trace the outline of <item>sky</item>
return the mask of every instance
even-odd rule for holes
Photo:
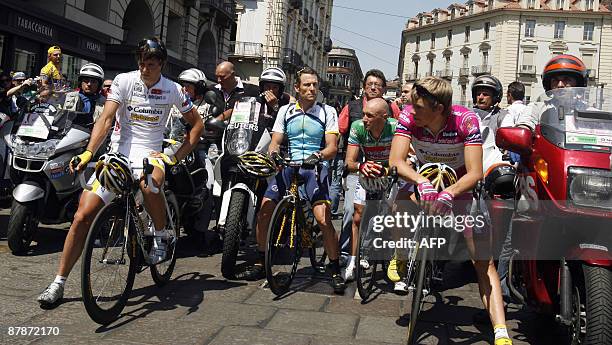
[[[340,46],[355,49],[363,72],[373,68],[377,68],[383,71],[387,79],[391,80],[397,76],[397,70],[401,40],[401,33],[408,19],[423,11],[430,11],[438,7],[446,8],[452,3],[464,1],[438,0],[342,0],[333,0],[334,6],[332,16],[331,38],[334,46]],[[393,16],[366,12],[362,10],[392,14]],[[346,7],[356,9],[356,10],[347,9]],[[376,40],[362,37],[365,36]]]

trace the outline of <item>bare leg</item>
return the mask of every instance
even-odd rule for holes
[[[314,205],[313,210],[314,215],[321,230],[323,234],[324,246],[327,254],[330,260],[337,260],[339,256],[338,257],[339,245],[338,240],[338,236],[335,230],[331,221],[331,216],[330,205],[325,202]]]
[[[271,199],[267,198],[263,198],[261,206],[258,214],[256,228],[256,237],[257,241],[258,251],[263,252],[265,251],[268,231],[270,221],[275,208],[277,204]]]
[[[166,208],[164,200],[163,187],[165,176],[163,170],[156,166],[155,165],[152,175],[152,183],[159,189],[159,193],[153,193],[150,188],[144,188],[144,181],[141,181],[141,188],[144,198],[144,205],[154,224],[156,230],[160,231],[164,229],[166,225]]]

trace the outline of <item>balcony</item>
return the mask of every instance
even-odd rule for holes
[[[421,78],[419,73],[409,73],[405,75],[407,81],[415,81]]]
[[[425,77],[430,77],[434,75],[434,74],[431,70],[430,72],[426,72],[425,75]]]
[[[285,48],[283,51],[283,65],[284,65],[286,69],[296,71],[303,66],[303,61],[301,56],[298,52],[294,50],[289,48]]]
[[[462,77],[468,77],[470,74],[470,69],[466,67],[464,68],[460,68],[459,71],[459,76]]]
[[[217,16],[218,20],[221,20],[221,25],[230,25],[235,24],[234,20],[235,14],[235,1],[231,0],[201,0],[200,12],[203,14],[212,14],[212,11],[215,10],[219,12],[222,16]]]
[[[289,2],[289,6],[291,10],[294,10],[301,9],[303,5],[303,1],[301,0],[290,0]]]
[[[448,69],[439,70],[436,72],[436,76],[441,78],[448,79],[452,79],[453,77],[453,73],[452,69],[450,69],[446,68]]]
[[[536,73],[536,67],[533,65],[521,65],[519,72],[520,74],[525,75],[535,75]]]
[[[597,75],[597,70],[595,69],[587,69],[587,77],[590,79],[596,79]]]
[[[229,44],[230,56],[242,57],[259,58],[263,57],[263,44],[254,42],[250,42],[230,41]]]
[[[491,66],[489,65],[480,65],[476,66],[472,66],[472,71],[471,69],[472,75],[477,76],[487,74],[491,74]]]

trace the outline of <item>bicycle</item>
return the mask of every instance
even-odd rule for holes
[[[129,189],[115,197],[113,201],[102,208],[91,225],[84,249],[81,274],[81,288],[85,309],[94,322],[105,325],[115,321],[124,308],[131,293],[136,273],[140,273],[149,268],[153,280],[158,287],[165,285],[170,279],[176,263],[176,245],[180,227],[179,220],[179,210],[176,199],[171,191],[164,189],[164,194],[167,222],[166,229],[171,234],[164,261],[154,264],[150,262],[148,254],[153,242],[153,236],[144,236],[152,226],[152,219],[144,209],[142,194],[139,187],[139,180],[135,180]],[[152,192],[160,192],[152,183],[151,174],[154,168],[145,157],[143,164],[145,187],[150,185]],[[85,182],[81,174],[81,183],[87,189],[92,189]],[[104,275],[106,272],[108,277],[100,279],[99,275]]]
[[[412,240],[414,245],[408,251],[406,280],[408,280],[409,289],[412,293],[412,300],[410,312],[410,318],[408,326],[408,335],[407,344],[413,344],[417,320],[423,305],[424,298],[430,294],[435,286],[442,282],[443,263],[438,260],[439,256],[438,250],[425,245],[421,247],[421,243],[430,243],[430,238],[438,238],[442,229],[441,225],[434,224],[433,226],[416,227]],[[444,186],[443,175],[442,171],[449,171],[452,176],[451,180],[457,181],[456,172],[445,164],[436,163],[431,165],[435,165],[440,172],[431,182],[435,189],[439,191]],[[418,171],[418,173],[428,178],[424,171],[430,164],[421,167]],[[421,210],[421,215],[426,215]]]
[[[291,181],[286,196],[281,199],[274,209],[268,231],[265,255],[265,266],[266,276],[270,289],[275,295],[280,296],[287,292],[295,276],[302,253],[302,248],[308,248],[310,262],[315,272],[321,273],[325,271],[326,252],[320,250],[323,246],[322,233],[318,227],[314,225],[314,217],[307,217],[308,214],[312,214],[312,206],[303,201],[298,188],[305,182],[299,173],[300,168],[307,169],[301,163],[297,164],[284,160],[279,164],[286,168],[292,168]],[[319,179],[318,168],[314,168],[316,179]]]
[[[389,214],[390,208],[388,202],[393,199],[392,194],[393,188],[397,185],[398,179],[397,171],[394,166],[388,175],[374,178],[369,178],[361,177],[360,184],[366,191],[366,204],[364,208],[361,220],[359,232],[356,274],[355,279],[358,291],[363,303],[367,301],[371,295],[381,273],[385,276],[387,260],[373,259],[376,255],[372,251],[372,226],[371,221],[375,215],[384,215]],[[382,268],[378,273],[378,267]]]

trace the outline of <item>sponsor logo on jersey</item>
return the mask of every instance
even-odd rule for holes
[[[149,94],[148,97],[148,99],[155,100],[166,100],[166,97],[168,96],[162,95],[155,95]]]
[[[144,94],[144,88],[142,84],[138,82],[134,85],[133,93],[139,93]]]
[[[447,132],[443,132],[443,137],[455,137],[459,134],[455,131],[451,131]]]
[[[127,109],[128,111],[142,114],[159,115],[163,115],[163,109],[147,107],[141,107],[137,106],[133,107],[128,105]]]
[[[132,113],[130,117],[131,120],[134,121],[154,122],[159,122],[160,118],[160,116],[150,116],[134,113]]]
[[[160,95],[162,94],[162,90],[160,89],[158,89],[154,88],[156,89],[152,89],[151,88],[150,93],[156,95]]]

